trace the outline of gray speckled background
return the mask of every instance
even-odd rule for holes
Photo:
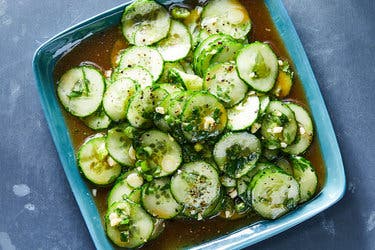
[[[42,112],[32,73],[31,62],[33,53],[39,45],[58,32],[76,23],[121,3],[116,0],[103,1],[97,0],[57,0],[0,0],[0,217],[0,248],[5,250],[16,249],[93,249],[94,247],[69,187],[61,166]],[[371,0],[317,0],[313,1],[301,0],[285,0],[284,2],[300,36],[312,65],[331,116],[343,157],[347,178],[347,192],[343,200],[323,213],[296,227],[256,245],[251,249],[375,249],[375,72],[375,2]]]

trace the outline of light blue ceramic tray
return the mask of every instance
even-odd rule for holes
[[[207,242],[201,245],[192,247],[194,249],[235,249],[242,248],[263,240],[288,229],[310,218],[331,206],[343,197],[345,186],[345,176],[340,152],[328,113],[317,83],[299,38],[281,0],[266,0],[266,5],[292,59],[303,85],[314,120],[319,142],[326,168],[326,182],[323,189],[317,197],[285,216],[275,221],[263,221],[243,228],[230,234]],[[113,25],[118,25],[125,3],[72,27],[54,37],[45,43],[36,51],[33,61],[33,67],[43,109],[65,173],[94,243],[97,249],[113,249],[112,245],[107,238],[103,229],[98,211],[91,194],[77,168],[72,144],[55,92],[55,84],[53,80],[53,71],[57,60],[67,51],[84,39]]]

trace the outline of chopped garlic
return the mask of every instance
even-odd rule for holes
[[[273,129],[273,133],[281,133],[283,131],[283,127],[274,127]]]
[[[127,180],[127,182],[131,187],[136,188],[142,186],[143,182],[143,178],[141,176],[136,173],[133,173],[129,174],[126,180]]]
[[[283,116],[281,115],[283,114],[279,111],[275,111],[275,115],[279,117]]]
[[[112,213],[109,215],[109,219],[111,227],[113,227],[119,225],[119,224],[123,219],[119,217],[117,213]]]
[[[251,72],[249,75],[250,78],[255,78],[256,77],[256,73],[255,72]]]
[[[306,130],[302,127],[301,126],[299,130],[301,135],[304,135],[306,131],[304,131]]]
[[[198,213],[198,218],[197,216],[198,221],[203,219],[202,214],[200,213]]]
[[[281,142],[280,145],[282,148],[286,148],[287,146],[288,145],[284,142]]]
[[[281,60],[278,60],[279,67],[280,66],[281,66],[285,63]]]
[[[231,216],[231,212],[229,211],[225,211],[225,217],[228,218]]]
[[[156,106],[155,111],[160,114],[165,114],[165,109],[162,107],[157,107]]]
[[[97,195],[97,189],[92,189],[92,193],[95,198]]]
[[[238,194],[236,189],[233,190],[235,191],[230,192],[229,195],[232,199],[236,198]]]
[[[212,130],[210,129],[216,124],[214,119],[212,117],[208,116],[207,116],[203,118],[204,123],[203,128],[206,131]]]
[[[260,129],[261,125],[260,123],[254,123],[251,127],[251,133],[255,134],[253,133],[255,133]]]
[[[115,166],[117,164],[112,157],[108,157],[107,160],[108,165],[111,167]]]
[[[128,151],[129,156],[132,160],[136,160],[136,152],[132,145],[131,145]]]
[[[112,72],[112,70],[107,70],[104,72],[104,76],[107,78],[109,78],[111,76]]]

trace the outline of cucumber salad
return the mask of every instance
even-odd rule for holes
[[[173,5],[167,8],[152,0],[137,0],[125,8],[121,21],[121,30],[129,47],[119,52],[110,73],[105,74],[98,68],[86,65],[75,67],[64,73],[57,83],[57,95],[63,107],[72,115],[80,118],[85,125],[98,132],[93,136],[88,137],[77,152],[77,162],[83,177],[98,187],[111,187],[107,200],[107,211],[105,217],[105,231],[113,243],[123,248],[136,248],[158,237],[163,232],[166,220],[206,220],[218,216],[231,220],[256,213],[265,219],[276,219],[312,198],[317,191],[318,179],[313,164],[303,156],[312,141],[314,132],[312,120],[308,111],[298,103],[286,101],[293,84],[293,72],[287,61],[277,57],[270,44],[260,41],[252,41],[249,33],[252,28],[252,23],[246,8],[236,0],[211,0],[192,9],[181,5]]]

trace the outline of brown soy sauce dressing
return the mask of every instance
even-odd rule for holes
[[[146,244],[143,249],[173,249],[180,248],[201,243],[205,241],[219,237],[234,231],[246,225],[249,225],[261,219],[259,216],[253,214],[237,220],[228,220],[217,217],[206,221],[175,220],[167,221],[165,231],[156,239]],[[83,41],[60,59],[56,65],[54,74],[56,82],[68,69],[86,63],[98,66],[103,71],[110,70],[116,54],[127,46],[120,29],[119,26],[110,28]],[[262,0],[241,0],[242,4],[247,8],[252,21],[252,30],[250,34],[250,41],[263,41],[269,43],[277,55],[282,59],[286,59],[293,65],[291,60],[273,23],[266,6]],[[91,130],[82,123],[79,118],[74,117],[69,114],[62,108],[71,137],[74,148],[77,149],[87,137],[98,132]],[[317,172],[319,183],[318,192],[320,191],[325,181],[325,172],[324,165],[316,136],[313,142],[305,156],[312,162]],[[94,198],[103,221],[104,215],[107,208],[106,198],[110,188],[101,188],[88,183],[90,189],[97,189],[97,194]],[[302,85],[297,74],[295,74],[294,85],[288,99],[292,100],[308,108]],[[195,6],[196,3],[191,1],[185,3],[188,6]]]

